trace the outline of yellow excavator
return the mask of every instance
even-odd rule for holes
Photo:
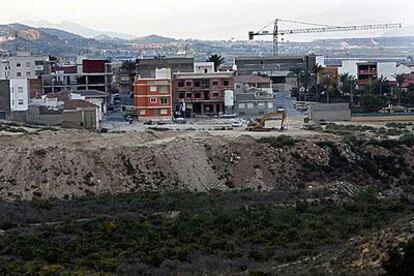
[[[286,111],[276,111],[278,112],[273,112],[266,114],[261,118],[254,121],[249,122],[248,126],[247,126],[246,130],[259,132],[260,131],[272,131],[279,130],[282,131],[286,129],[287,114]],[[278,129],[277,126],[273,123],[276,121],[281,121],[280,128]]]

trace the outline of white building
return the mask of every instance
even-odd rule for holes
[[[343,60],[342,62],[342,66],[338,68],[338,73],[339,75],[343,74],[347,74],[356,78],[358,77],[358,63],[361,63],[366,61],[358,60]]]
[[[411,74],[412,72],[411,68],[402,64],[399,65],[395,62],[371,62],[359,60],[342,60],[342,66],[338,68],[338,72],[340,75],[346,73],[351,76],[353,76],[359,80],[366,81],[368,79],[378,78],[382,76],[386,78],[390,81],[396,81],[395,76],[399,74]]]
[[[212,62],[195,62],[194,65],[194,72],[197,73],[202,73],[206,74],[210,73],[214,73],[215,71],[214,63]]]
[[[35,56],[28,52],[17,52],[16,56],[12,56],[3,58],[0,63],[0,79],[36,79],[40,75],[44,73],[46,69],[45,65],[49,62],[49,56]]]
[[[26,79],[10,79],[10,109],[12,112],[15,111],[27,111],[28,109],[29,95],[29,87],[28,80]]]

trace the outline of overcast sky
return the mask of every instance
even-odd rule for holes
[[[118,0],[0,0],[1,6],[0,23],[5,24],[33,20],[45,20],[53,22],[70,21],[99,30],[121,32],[139,36],[154,34],[180,38],[227,39],[233,38],[240,39],[246,39],[248,30],[259,30],[275,18],[279,18],[334,25],[346,25],[379,23],[400,22],[406,25],[414,25],[414,17],[411,13],[414,9],[414,0],[264,0]]]

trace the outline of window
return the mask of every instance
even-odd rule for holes
[[[217,93],[213,93],[213,97],[219,97],[219,93],[215,92]]]
[[[14,98],[12,101],[12,106],[14,106],[15,102],[14,103]]]
[[[24,104],[24,100],[23,99],[19,99],[18,102],[19,105],[23,105]]]
[[[269,102],[268,105],[268,109],[273,109],[273,105],[274,106],[272,102]]]
[[[258,108],[261,109],[265,109],[265,103],[258,103]]]
[[[26,66],[27,68],[31,67],[31,63],[30,62],[26,62]]]
[[[196,87],[200,87],[200,83],[201,82],[197,81],[195,82],[194,83],[195,88]]]
[[[213,81],[213,85],[216,86],[218,85],[218,82],[217,81]]]
[[[31,72],[26,72],[26,77],[30,77],[31,76]]]
[[[254,103],[247,103],[247,109],[254,109]]]
[[[186,81],[186,86],[191,86],[192,84],[191,80],[190,82],[189,80],[187,83]]]
[[[18,72],[16,73],[17,77],[21,77],[22,75],[22,73],[20,72]]]
[[[146,110],[140,110],[139,114],[142,115],[146,115]]]
[[[17,67],[21,67],[21,63],[17,63],[16,66]]]
[[[185,93],[181,92],[178,94],[179,99],[184,99],[185,97]]]
[[[18,87],[18,93],[23,93],[24,91],[23,87]]]
[[[201,98],[201,94],[199,93],[195,93],[194,96],[196,98]]]
[[[161,109],[160,112],[161,115],[168,115],[168,109]]]
[[[208,69],[204,69],[204,73],[207,74],[208,73]]]
[[[169,92],[169,87],[167,86],[163,86],[159,87],[159,92],[163,94],[168,94]]]
[[[161,104],[165,105],[168,104],[168,98],[164,97],[160,98],[160,100]]]
[[[244,103],[239,103],[239,109],[245,109],[246,108],[246,104]]]
[[[192,98],[192,93],[186,93],[186,97],[188,98]]]
[[[180,81],[179,83],[178,81],[178,87],[184,87],[185,84],[184,81]]]
[[[229,81],[223,81],[223,85],[225,86],[229,86]]]
[[[155,97],[151,97],[150,99],[150,103],[154,104],[157,103],[157,98]]]
[[[150,92],[157,92],[157,87],[155,86],[150,86]]]

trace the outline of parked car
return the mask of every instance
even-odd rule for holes
[[[182,117],[174,119],[174,123],[177,124],[185,124],[188,122],[183,118]]]
[[[239,120],[235,120],[237,121],[233,121],[232,126],[232,127],[237,128],[244,126],[243,125],[243,121]]]

